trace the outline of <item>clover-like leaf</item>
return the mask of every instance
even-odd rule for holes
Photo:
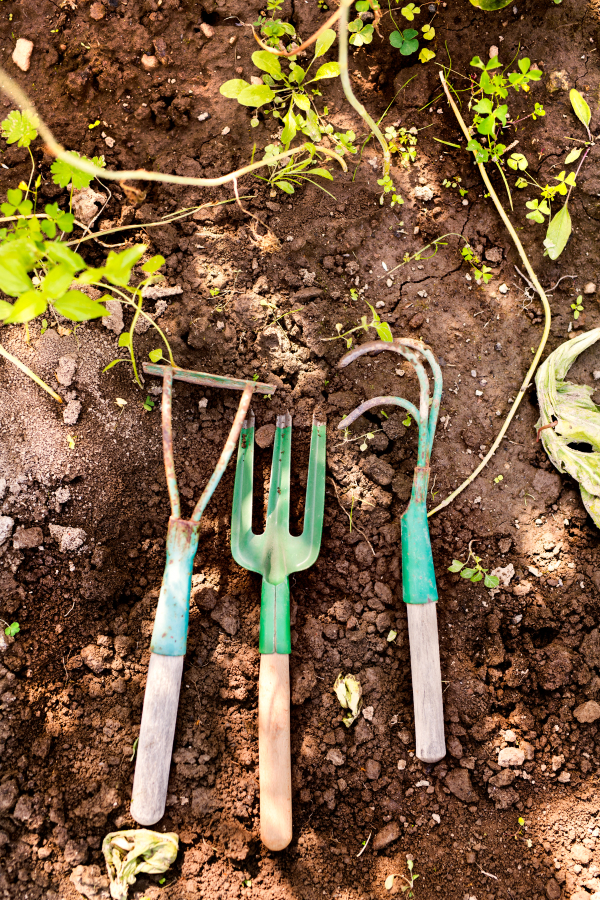
[[[37,120],[33,117],[18,110],[14,110],[1,122],[2,134],[8,144],[17,143],[18,147],[28,147],[37,136]]]

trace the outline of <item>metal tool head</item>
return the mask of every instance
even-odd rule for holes
[[[167,482],[173,519],[181,519],[181,506],[174,464],[172,426],[172,392],[174,379],[194,384],[242,391],[242,396],[233,424],[218,462],[192,514],[190,521],[199,522],[205,508],[213,494],[231,458],[236,442],[249,407],[252,394],[256,392],[271,395],[277,390],[276,385],[222,376],[148,363],[143,364],[144,373],[156,375],[163,378],[162,405],[162,424],[163,452]]]
[[[324,513],[326,422],[313,419],[303,531],[300,536],[292,536],[289,531],[291,441],[292,421],[288,413],[277,417],[265,532],[259,536],[252,532],[254,441],[254,415],[250,415],[244,423],[240,434],[232,513],[231,536],[232,555],[238,564],[251,571],[260,573],[269,584],[278,585],[290,574],[307,568],[313,564],[319,553]]]

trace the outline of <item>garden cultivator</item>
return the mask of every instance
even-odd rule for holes
[[[426,508],[430,456],[439,411],[442,388],[442,372],[433,354],[420,340],[396,338],[393,342],[377,341],[364,344],[346,354],[338,365],[344,367],[366,353],[377,353],[388,350],[398,353],[415,367],[421,391],[419,409],[403,398],[391,396],[379,397],[366,401],[340,422],[338,429],[346,428],[366,411],[377,406],[395,405],[405,408],[419,426],[418,455],[410,503],[401,518],[402,569],[403,597],[407,609],[411,662],[415,724],[416,756],[426,763],[438,762],[445,754],[441,675],[436,610],[437,594]],[[423,365],[424,359],[428,362],[434,374],[434,392],[430,402],[429,380]]]
[[[289,414],[277,417],[265,532],[259,536],[252,533],[252,512],[254,437],[254,417],[251,413],[240,434],[233,503],[231,533],[232,554],[238,565],[263,575],[261,605],[259,649],[261,654],[259,681],[259,754],[261,839],[270,850],[282,850],[292,839],[289,656],[291,652],[289,575],[310,567],[316,560],[320,547],[324,511],[326,431],[324,423],[313,420],[303,534],[296,537],[289,534],[291,438],[292,422]]]
[[[227,466],[232,454],[253,393],[273,394],[277,388],[272,385],[149,364],[145,364],[143,371],[163,378],[162,405],[162,428],[164,460],[171,508],[166,547],[166,564],[155,619],[132,793],[131,814],[139,824],[148,825],[156,823],[164,814],[178,703],[187,639],[192,570],[198,543],[201,517]],[[216,467],[189,520],[182,519],[179,495],[174,465],[171,415],[173,379],[199,385],[243,391],[231,430]]]

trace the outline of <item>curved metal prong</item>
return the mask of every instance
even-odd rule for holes
[[[407,410],[413,417],[420,427],[420,414],[416,407],[409,401],[399,397],[391,396],[381,396],[366,401],[349,414],[338,424],[337,428],[342,429],[347,427],[355,422],[364,412],[377,406],[390,405],[394,405],[399,406]]]
[[[172,401],[173,371],[172,367],[166,367],[163,378],[161,422],[162,428],[163,452],[167,484],[173,518],[177,519],[181,517],[180,500],[174,464],[172,427]]]

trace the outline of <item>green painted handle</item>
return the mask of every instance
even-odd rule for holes
[[[418,604],[437,602],[438,598],[428,524],[426,503],[429,474],[429,467],[416,467],[411,500],[406,511],[401,518],[402,567],[403,599],[405,603]]]
[[[259,646],[259,653],[264,654],[291,654],[290,617],[290,602],[289,581],[287,577],[276,586],[263,579],[262,585]]]

